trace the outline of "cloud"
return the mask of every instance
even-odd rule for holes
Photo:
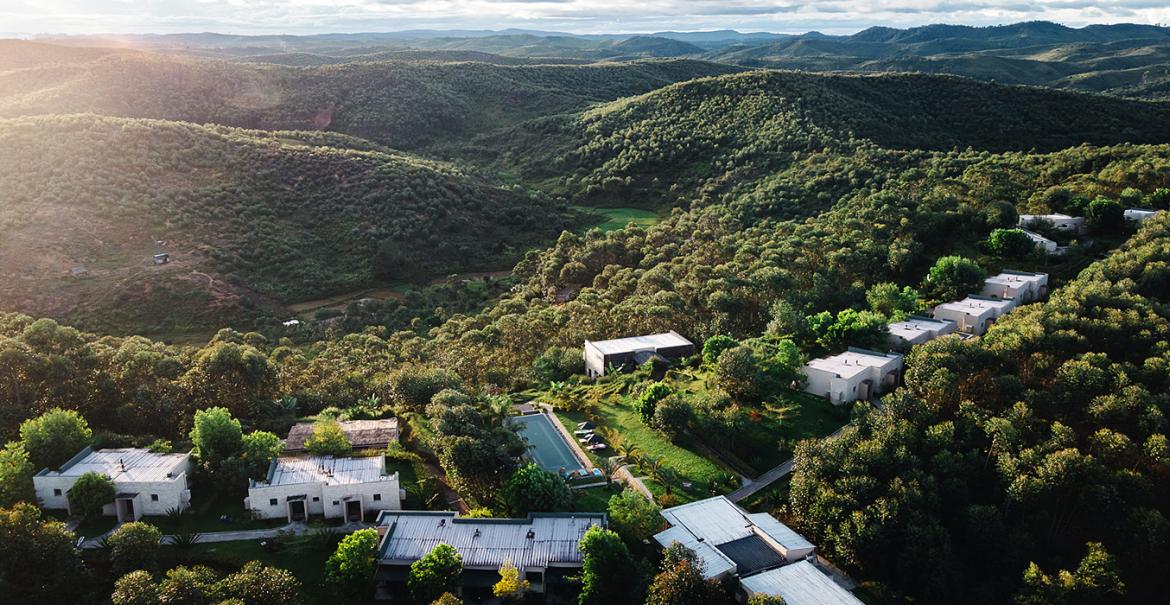
[[[1144,23],[1170,22],[1170,3],[1165,0],[871,0],[865,3],[849,0],[0,0],[0,28],[13,32],[38,33],[129,33],[195,31],[218,31],[228,33],[307,33],[398,30],[417,28],[495,29],[517,27],[590,33],[733,28],[756,31],[800,32],[814,29],[831,33],[849,33],[873,25],[904,27],[940,22],[987,25],[1039,19],[1051,20],[1074,26],[1122,21]]]

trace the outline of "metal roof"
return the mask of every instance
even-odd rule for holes
[[[316,483],[327,485],[342,485],[377,482],[389,479],[385,472],[383,456],[349,458],[320,457],[282,457],[273,462],[267,482],[253,482],[254,487]]]
[[[696,551],[704,562],[705,577],[713,577],[719,574],[724,562],[731,564],[731,569],[744,572],[765,567],[765,559],[772,560],[774,555],[779,555],[774,564],[784,562],[783,554],[773,550],[769,556],[748,548],[758,546],[753,540],[751,545],[739,548],[733,543],[728,553],[723,550],[730,542],[746,546],[747,542],[736,542],[751,537],[759,539],[761,544],[767,545],[760,535],[765,535],[787,550],[810,549],[814,546],[801,535],[766,513],[748,514],[723,495],[663,510],[661,514],[673,527],[654,537],[664,547],[675,540]],[[710,560],[699,550],[709,548],[718,552],[717,560]],[[754,552],[757,559],[748,560],[745,556]]]
[[[701,541],[683,526],[674,526],[655,535],[655,539],[664,549],[673,543],[677,542],[695,552],[699,559],[701,571],[704,578],[712,578],[735,572],[737,563],[707,542]]]
[[[666,333],[630,337],[599,341],[586,341],[586,344],[592,346],[604,355],[609,355],[634,352],[642,350],[656,350],[660,348],[684,346],[693,346],[693,343],[672,330]]]
[[[158,482],[171,480],[185,472],[189,454],[161,454],[138,448],[123,448],[96,450],[86,448],[56,471],[43,471],[37,476],[60,476],[75,477],[90,472],[106,475],[116,482]]]
[[[461,554],[464,568],[498,569],[501,564],[509,560],[520,569],[556,566],[580,566],[585,558],[578,546],[579,541],[590,526],[606,526],[605,514],[594,513],[557,513],[533,514],[524,519],[492,519],[458,518],[454,512],[386,511],[379,516],[378,525],[388,528],[378,551],[379,563],[386,565],[407,565],[421,558],[442,542],[453,547]]]
[[[741,579],[741,584],[748,594],[762,593],[782,597],[787,605],[862,605],[862,601],[839,585],[809,561],[802,561]]]

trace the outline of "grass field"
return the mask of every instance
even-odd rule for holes
[[[254,520],[243,504],[244,493],[236,495],[218,493],[205,488],[193,490],[191,506],[183,515],[177,518],[165,517],[143,517],[142,521],[155,525],[165,534],[246,530],[278,527],[286,523],[285,519],[275,520]]]
[[[595,226],[605,232],[617,230],[626,227],[630,221],[643,228],[647,228],[659,223],[662,217],[651,211],[641,209],[624,207],[615,207],[613,208],[578,208],[585,211],[601,215],[607,220]]]
[[[257,540],[197,544],[188,551],[180,551],[171,546],[163,549],[187,564],[207,564],[222,571],[238,568],[247,562],[254,560],[292,572],[302,585],[303,591],[310,605],[325,605],[333,602],[324,585],[324,574],[325,562],[335,548],[331,542],[327,545],[311,535],[292,538],[279,539],[280,547],[274,550],[265,549]]]

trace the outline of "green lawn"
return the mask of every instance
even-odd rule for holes
[[[235,494],[217,493],[206,488],[192,490],[192,505],[180,518],[162,517],[143,517],[142,521],[155,525],[165,534],[196,533],[256,529],[276,527],[286,524],[286,520],[253,520],[243,504],[244,494]],[[220,518],[226,516],[229,520],[224,521]]]
[[[608,487],[597,487],[592,488],[573,490],[575,497],[573,510],[576,512],[607,512],[609,499],[617,492]]]
[[[605,221],[595,226],[605,232],[612,231],[624,228],[631,222],[642,228],[648,228],[660,222],[661,218],[658,214],[647,210],[625,207],[603,208],[582,207],[581,210],[603,216]]]
[[[173,564],[205,564],[225,572],[238,568],[248,561],[257,560],[271,566],[288,570],[300,581],[309,603],[313,605],[325,605],[333,602],[324,587],[324,563],[334,549],[333,544],[326,545],[311,535],[292,538],[278,539],[279,548],[271,551],[261,546],[258,540],[198,544],[186,551],[164,546],[164,555],[177,560]]]

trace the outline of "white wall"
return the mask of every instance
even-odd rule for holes
[[[187,482],[187,463],[179,468],[182,472],[169,480],[153,482],[135,482],[114,480],[115,493],[140,493],[142,502],[135,502],[136,507],[141,507],[141,513],[150,516],[163,516],[173,507],[184,511],[189,507],[191,495]],[[40,506],[45,509],[68,510],[68,491],[79,477],[75,476],[43,476],[34,478],[34,486]],[[103,514],[115,515],[112,504]],[[55,490],[60,490],[60,495],[55,495]],[[151,495],[158,496],[156,501]]]
[[[389,510],[401,510],[401,498],[398,473],[394,473],[375,482],[327,486],[319,482],[270,486],[258,485],[249,489],[245,505],[256,517],[264,519],[282,519],[288,516],[287,498],[292,496],[305,495],[308,514],[330,519],[344,517],[344,499],[349,496],[360,496],[364,511]],[[380,500],[374,501],[374,494],[380,494]],[[276,505],[270,503],[272,499],[276,499]]]

